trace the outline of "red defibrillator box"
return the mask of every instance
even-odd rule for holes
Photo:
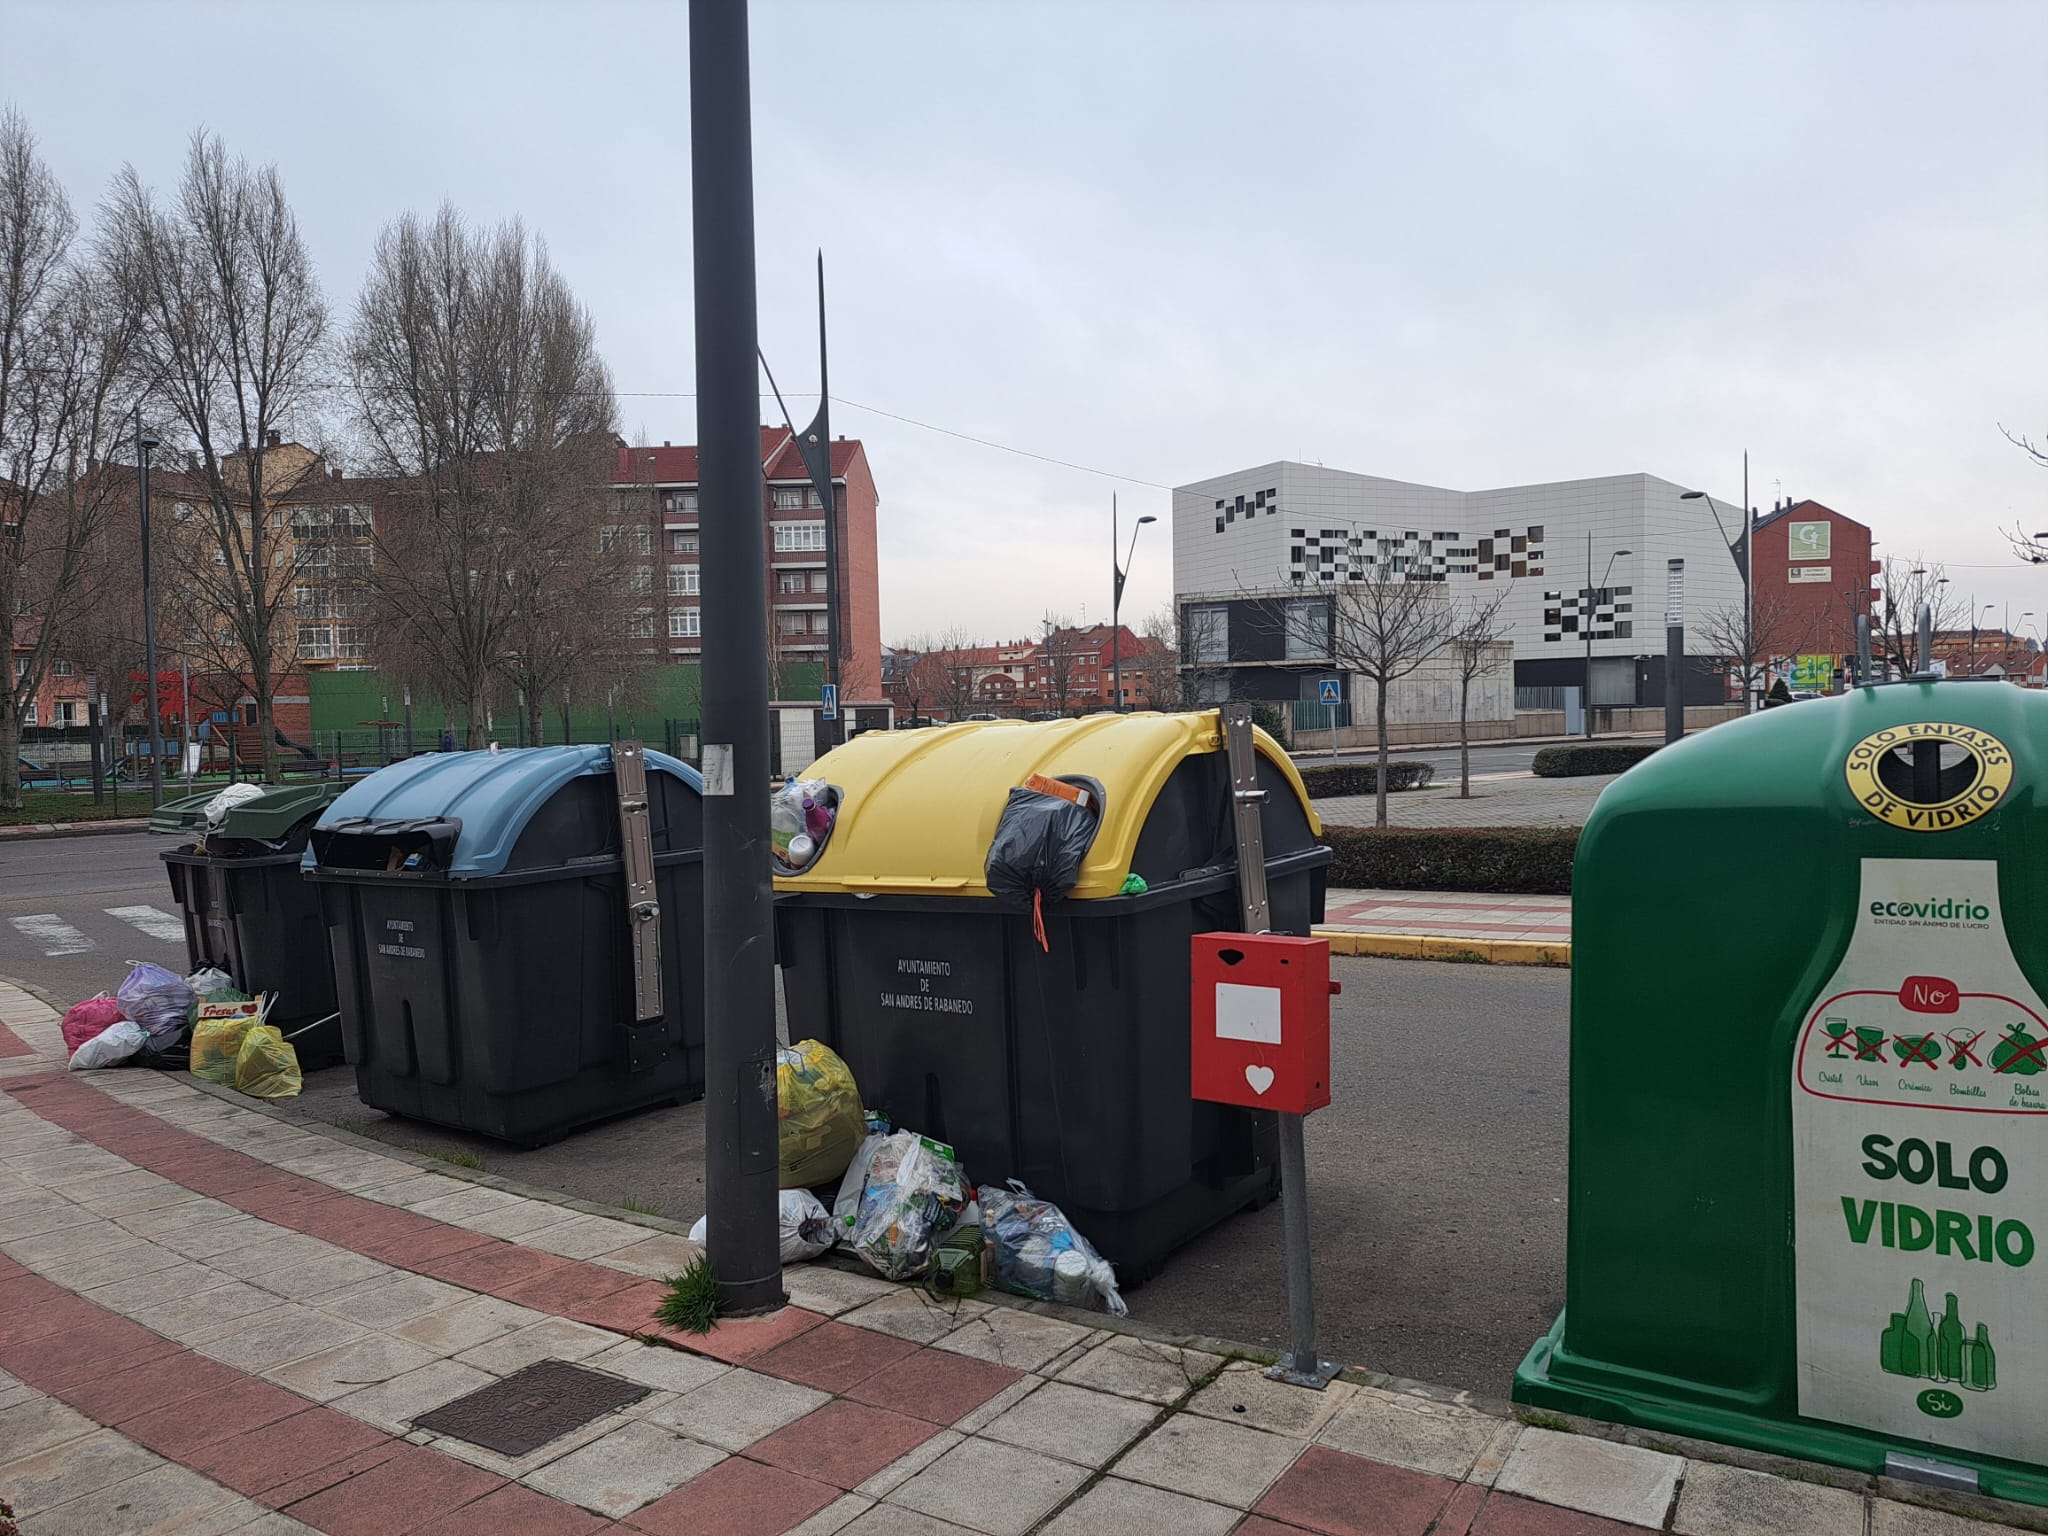
[[[1192,938],[1192,1024],[1191,1085],[1194,1099],[1302,1115],[1329,1104],[1329,997],[1339,989],[1329,978],[1329,946],[1325,939],[1280,935],[1215,932]]]

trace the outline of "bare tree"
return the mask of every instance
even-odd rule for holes
[[[1269,607],[1288,638],[1290,654],[1329,659],[1342,672],[1358,675],[1373,685],[1377,752],[1375,825],[1385,826],[1389,747],[1387,714],[1389,689],[1443,650],[1455,630],[1452,606],[1442,583],[1396,579],[1340,583],[1314,595],[1269,600]]]
[[[107,267],[138,320],[138,354],[152,398],[165,406],[192,451],[208,518],[202,532],[167,540],[166,551],[215,620],[201,627],[219,669],[238,674],[254,700],[265,776],[277,779],[275,701],[279,682],[296,665],[296,545],[273,514],[273,503],[317,463],[316,456],[282,441],[283,429],[305,413],[327,331],[327,312],[304,242],[276,169],[230,158],[220,140],[201,131],[193,136],[176,198],[161,206],[130,166],[117,177],[106,207]]]
[[[1078,635],[1067,618],[1048,611],[1042,619],[1036,658],[1042,692],[1047,708],[1059,716],[1067,716],[1078,693],[1080,648]]]
[[[1802,653],[1816,642],[1813,615],[1784,591],[1764,588],[1753,591],[1748,608],[1740,598],[1709,608],[1693,620],[1692,633],[1707,654],[1722,658],[1744,701],[1761,694],[1773,663]]]
[[[1473,682],[1497,669],[1500,659],[1497,648],[1513,625],[1502,623],[1500,615],[1510,590],[1502,586],[1487,597],[1474,597],[1456,612],[1447,648],[1459,681],[1460,798],[1470,798],[1469,715],[1470,692]]]
[[[1881,611],[1874,622],[1873,646],[1882,664],[1894,669],[1900,677],[1911,675],[1917,664],[1917,630],[1919,610],[1923,603],[1929,606],[1935,632],[1964,627],[1970,622],[1969,599],[1953,587],[1940,563],[1930,564],[1923,558],[1888,556],[1883,560],[1880,578]]]
[[[42,160],[25,120],[11,109],[0,113],[0,670],[0,810],[21,807],[20,744],[24,719],[60,650],[67,661],[83,620],[97,603],[126,601],[111,589],[124,570],[95,563],[90,556],[104,526],[122,504],[132,479],[101,467],[122,436],[123,417],[116,399],[125,389],[133,329],[102,273],[73,253],[77,227],[68,200]]]
[[[2039,446],[2030,438],[2006,428],[2001,423],[2000,431],[2012,444],[2020,449],[2039,467],[2048,468],[2048,447]]]
[[[980,647],[977,639],[962,626],[952,626],[931,642],[926,654],[935,662],[928,677],[932,700],[944,712],[949,720],[958,721],[973,711],[978,698],[976,654]]]
[[[610,503],[615,405],[610,376],[597,352],[592,321],[550,264],[544,246],[515,222],[486,233],[472,230],[446,205],[429,221],[407,214],[383,230],[348,338],[347,357],[357,428],[391,491],[374,522],[375,555],[367,579],[378,660],[427,685],[465,715],[468,746],[481,746],[495,682],[509,682],[524,693],[529,725],[595,658],[653,638],[651,615],[619,601],[634,561],[653,558],[651,537]]]

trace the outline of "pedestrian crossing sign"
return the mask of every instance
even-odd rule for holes
[[[1341,684],[1338,678],[1322,678],[1319,683],[1320,693],[1320,703],[1327,705],[1337,705],[1341,703]]]

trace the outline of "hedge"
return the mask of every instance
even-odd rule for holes
[[[1312,799],[1376,794],[1377,764],[1344,763],[1298,768],[1305,787]],[[1390,792],[1420,789],[1427,786],[1433,778],[1434,767],[1426,762],[1392,760],[1389,764],[1388,787]]]
[[[1569,895],[1578,827],[1424,828],[1356,828],[1325,825],[1324,840],[1335,852],[1326,880],[1331,888],[1399,889]]]
[[[1549,778],[1619,774],[1639,763],[1658,750],[1662,743],[1636,743],[1614,742],[1546,746],[1537,752],[1532,762],[1532,771],[1536,776]]]

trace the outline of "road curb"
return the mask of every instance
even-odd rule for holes
[[[1564,968],[1570,967],[1572,948],[1569,941],[1488,940],[1436,935],[1384,934],[1329,928],[1315,928],[1314,936],[1328,940],[1333,955],[1415,959],[1457,963],[1513,965]]]
[[[23,841],[122,833],[147,830],[150,821],[145,817],[76,823],[29,824],[0,828],[0,842],[14,840]]]

